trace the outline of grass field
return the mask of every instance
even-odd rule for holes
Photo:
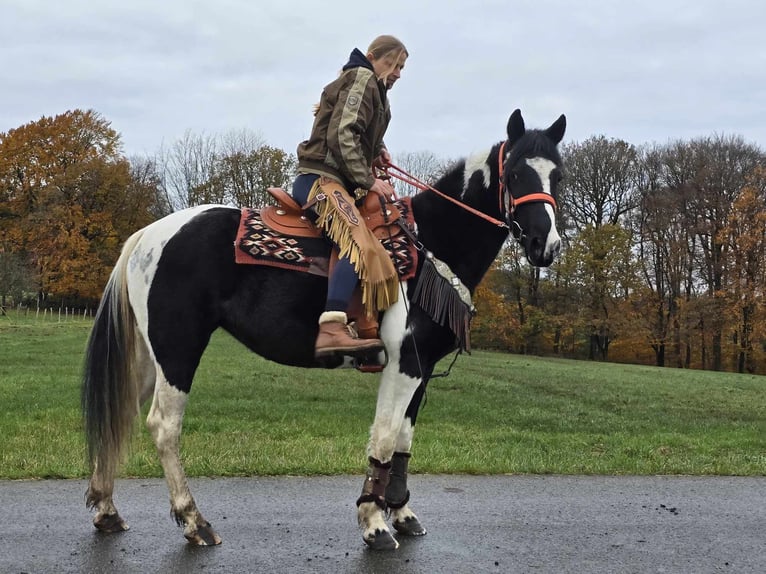
[[[764,377],[539,358],[477,351],[459,358],[449,377],[432,380],[418,422],[410,470],[422,473],[689,474],[766,475],[766,381]],[[282,367],[256,357],[225,333],[217,332],[203,358],[188,405],[182,438],[182,456],[189,476],[359,474],[366,466],[365,445],[374,413],[378,376],[348,371],[305,370]],[[80,371],[90,320],[42,321],[13,315],[0,318],[0,478],[85,477],[86,469],[79,404]],[[153,445],[141,420],[121,476],[162,476]]]

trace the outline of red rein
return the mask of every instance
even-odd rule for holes
[[[432,186],[420,180],[394,164],[389,164],[385,171],[391,177],[398,179],[423,191],[431,191],[471,213],[497,226],[508,228],[508,224],[492,217],[465,204],[456,199],[441,192]],[[509,192],[509,215],[512,215],[517,207],[522,204],[532,202],[542,202],[550,204],[555,211],[557,207],[554,197],[546,193],[538,192],[525,195],[519,198],[514,198]],[[505,142],[501,146],[498,154],[499,184],[498,194],[499,210],[503,212],[503,194],[505,187],[503,180],[504,165],[503,165]]]

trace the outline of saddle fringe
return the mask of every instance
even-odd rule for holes
[[[412,301],[419,306],[437,323],[450,329],[456,336],[460,349],[470,353],[470,322],[475,313],[470,294],[468,290],[446,264],[430,255],[424,258],[419,279],[414,290]]]

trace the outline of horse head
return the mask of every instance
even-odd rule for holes
[[[500,154],[502,183],[504,188],[505,211],[514,236],[523,248],[530,264],[540,267],[548,267],[560,251],[561,241],[556,225],[555,214],[558,184],[562,178],[562,161],[557,148],[565,133],[566,119],[563,114],[546,130],[526,130],[521,113],[517,108],[510,117],[507,127],[507,141]]]

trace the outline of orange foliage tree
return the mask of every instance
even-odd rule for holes
[[[59,298],[76,300],[97,299],[124,240],[135,230],[153,220],[158,194],[152,185],[132,179],[130,163],[122,155],[119,135],[97,112],[75,110],[53,117],[45,117],[0,135],[0,250],[21,256],[32,270],[40,299],[53,295]]]

